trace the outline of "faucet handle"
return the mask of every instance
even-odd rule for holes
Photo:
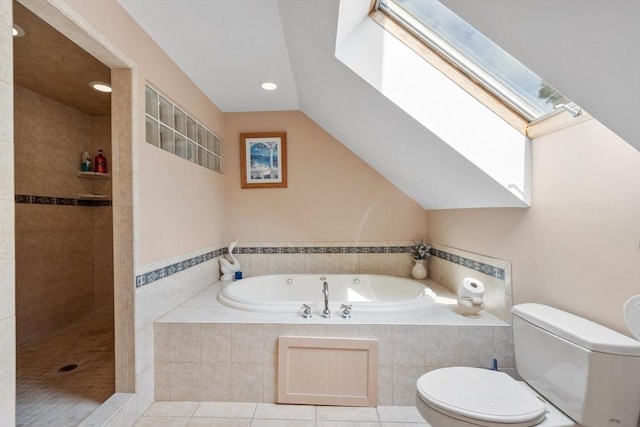
[[[303,309],[303,317],[306,318],[310,318],[312,317],[311,310],[311,306],[308,304],[302,304],[301,309]]]
[[[345,304],[341,304],[340,308],[343,310],[342,315],[345,318],[350,318],[351,316],[351,311],[352,305]]]

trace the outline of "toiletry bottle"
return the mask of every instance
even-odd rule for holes
[[[85,152],[82,153],[81,170],[82,171],[86,172],[91,171],[91,162],[89,153],[85,151]]]
[[[107,173],[107,162],[106,158],[103,154],[103,150],[98,150],[98,154],[95,158],[95,172],[102,173]]]

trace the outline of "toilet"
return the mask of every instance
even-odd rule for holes
[[[550,427],[637,427],[640,413],[640,342],[588,320],[542,304],[526,303],[512,307],[514,348],[517,371],[525,382],[517,381],[503,372],[471,367],[452,367],[436,369],[421,376],[417,382],[416,406],[421,415],[434,427],[484,426],[489,427],[527,427],[531,426]],[[640,328],[634,323],[632,328]]]

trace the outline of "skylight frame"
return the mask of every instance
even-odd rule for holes
[[[538,123],[561,112],[566,112],[576,117],[582,114],[581,108],[571,101],[567,103],[554,106],[551,111],[546,112],[532,105],[522,97],[509,88],[498,79],[485,70],[466,55],[400,6],[396,4],[394,0],[375,0],[373,11],[379,11],[389,17],[419,41],[439,55],[452,66],[482,87],[489,93],[496,97],[510,109],[527,121],[531,125]],[[541,82],[546,83],[540,77],[536,76]]]

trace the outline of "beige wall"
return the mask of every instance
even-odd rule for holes
[[[16,274],[17,344],[44,335],[96,310],[97,302],[102,312],[112,312],[113,300],[113,272],[111,207],[70,206],[20,203],[16,205]],[[98,148],[104,149],[106,156],[110,159],[110,117],[94,117],[16,85],[14,109],[15,119],[15,193],[24,195],[75,198],[77,193],[89,193],[98,192],[110,194],[110,182],[106,180],[96,181],[77,177],[75,172],[79,169],[80,152],[96,153]]]
[[[425,213],[421,207],[301,112],[297,111],[237,113],[225,113],[225,132],[223,149],[223,168],[225,176],[225,242],[237,238],[242,242],[385,242],[417,240],[425,236]],[[287,131],[288,159],[288,189],[240,189],[239,134],[245,132],[261,132],[266,131]]]
[[[585,123],[533,141],[533,201],[530,209],[486,209],[427,211],[428,240],[512,261],[514,303],[537,302],[548,304],[588,318],[629,335],[622,316],[622,306],[629,297],[640,292],[640,153],[595,120]]]
[[[149,144],[145,143],[140,148],[140,218],[139,227],[141,240],[140,245],[140,263],[144,264],[212,246],[221,242],[222,234],[222,218],[224,179],[222,175],[171,154]]]
[[[139,203],[137,227],[139,231],[138,265],[153,262],[214,245],[222,241],[222,197],[223,179],[221,175],[189,163],[183,159],[164,152],[144,142],[144,87],[146,80],[216,134],[223,135],[224,131],[222,113],[196,86],[149,36],[137,24],[115,0],[88,2],[84,0],[67,0],[68,4],[111,42],[135,62],[137,79],[134,83],[134,91],[136,98],[136,147],[139,172],[134,178],[139,184],[137,188]]]

